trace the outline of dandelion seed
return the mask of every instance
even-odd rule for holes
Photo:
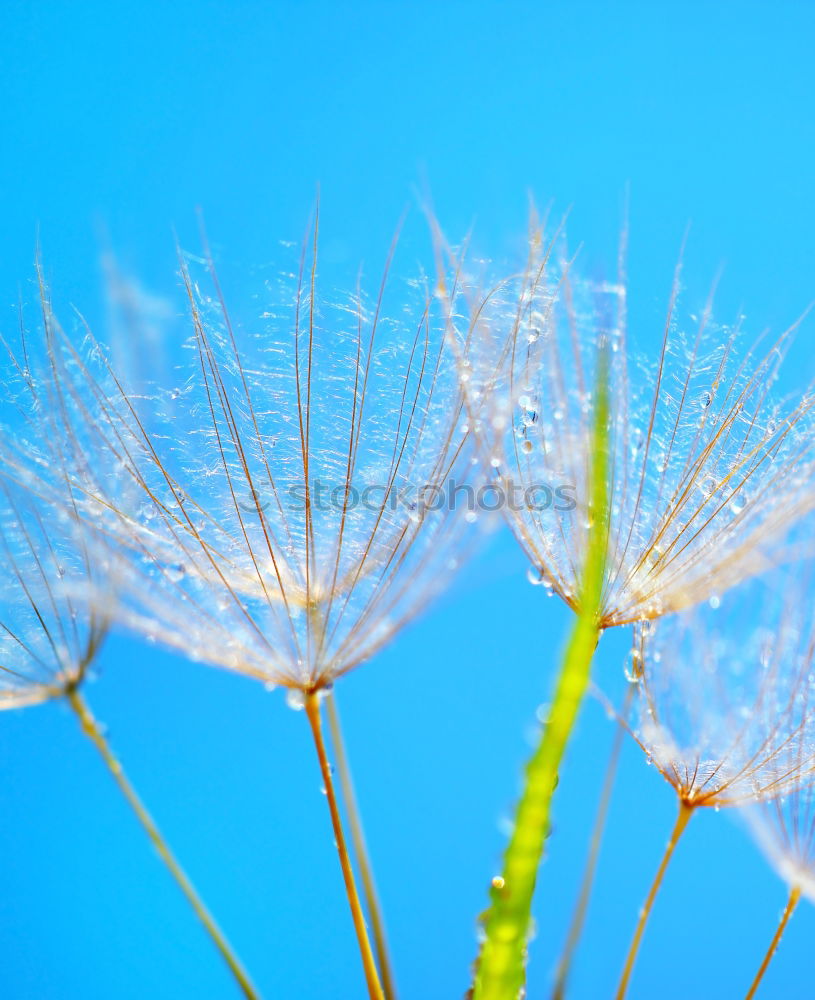
[[[466,325],[455,326],[451,340],[468,377],[463,387],[472,434],[484,466],[499,464],[504,482],[528,499],[541,484],[569,491],[570,505],[514,504],[503,508],[508,522],[532,565],[579,617],[556,689],[557,740],[547,731],[531,763],[560,761],[587,685],[592,651],[604,628],[644,621],[696,605],[765,569],[789,528],[815,506],[815,460],[811,435],[812,399],[805,397],[776,424],[768,393],[793,330],[785,332],[766,354],[755,348],[738,359],[742,333],[715,325],[710,302],[689,336],[676,328],[679,269],[675,275],[658,362],[643,378],[633,374],[627,340],[624,274],[614,286],[581,281],[565,252],[558,263],[558,243],[545,243],[534,219],[528,263],[521,276],[497,286],[471,309]],[[519,942],[529,916],[534,879],[531,875],[515,888],[517,901],[511,909],[494,900],[474,988],[475,999],[517,991],[524,978]],[[529,848],[542,851],[539,817],[548,815],[551,771],[545,780],[527,784],[521,806],[530,817],[529,827],[507,845],[508,865],[525,844],[528,873]],[[506,432],[497,431],[490,415],[509,409],[515,412]],[[525,335],[533,312],[541,335],[531,344]],[[502,926],[516,934],[512,947],[499,940]],[[534,393],[536,419],[530,422],[528,397]],[[679,837],[687,816],[681,811],[675,835]],[[593,582],[603,581],[597,605]]]
[[[742,586],[724,598],[711,600],[707,606],[662,620],[649,637],[639,639],[638,655],[642,661],[642,696],[637,738],[684,801],[693,806],[729,806],[759,798],[773,798],[815,772],[815,704],[809,704],[808,687],[814,649],[788,584],[777,593],[778,574]],[[727,615],[721,619],[719,607],[727,607]]]
[[[3,608],[0,623],[0,708],[15,708],[65,696],[80,685],[104,638],[105,624],[79,612],[68,590],[72,581],[86,575],[85,553],[71,539],[49,531],[43,516],[14,483],[3,479],[0,483],[0,572],[3,580]]]
[[[767,568],[785,531],[815,506],[815,456],[812,443],[813,398],[808,395],[784,409],[773,403],[770,392],[795,326],[766,347],[746,348],[739,322],[732,329],[714,322],[711,300],[688,331],[678,319],[679,268],[674,280],[657,363],[636,360],[627,342],[625,297],[580,277],[574,264],[558,261],[558,247],[534,232],[527,269],[517,278],[501,284],[471,310],[468,326],[456,331],[456,355],[470,376],[464,389],[473,436],[485,465],[500,467],[507,481],[526,497],[535,485],[567,486],[576,500],[571,510],[522,503],[504,508],[509,525],[533,565],[544,570],[559,595],[574,607],[588,543],[589,458],[596,371],[601,351],[608,350],[611,453],[609,477],[611,517],[607,563],[611,571],[604,587],[601,627],[631,623],[690,607]],[[534,311],[540,336],[533,345],[526,342],[528,316]],[[515,414],[505,430],[491,421],[496,410]]]
[[[293,285],[287,274],[268,291],[278,300],[254,334],[232,321],[208,252],[204,258],[214,295],[203,294],[191,260],[182,259],[181,272],[191,317],[191,371],[169,417],[127,386],[108,363],[88,364],[67,349],[74,442],[89,469],[80,483],[80,512],[117,568],[118,601],[97,589],[92,602],[131,628],[194,658],[285,687],[289,706],[304,709],[314,735],[347,886],[354,885],[321,736],[319,696],[338,678],[373,656],[445,586],[467,549],[466,527],[477,519],[474,510],[462,517],[446,492],[448,482],[467,483],[475,469],[468,446],[467,416],[446,336],[449,317],[425,282],[414,286],[412,302],[394,301],[388,266],[372,299],[361,289],[322,295],[317,282],[317,225]],[[358,899],[348,891],[372,996],[376,979]],[[109,474],[114,457],[123,471]]]
[[[640,633],[639,653],[643,664],[640,692],[640,721],[633,734],[647,757],[673,787],[679,799],[679,817],[632,942],[616,997],[624,997],[643,931],[670,857],[692,814],[699,808],[720,808],[765,803],[767,809],[778,809],[774,802],[798,798],[815,776],[815,706],[808,696],[815,652],[815,633],[803,617],[801,595],[794,587],[773,587],[761,579],[732,592],[726,600],[736,626],[730,634],[717,629],[718,605],[664,618],[646,638]]]
[[[81,528],[72,481],[76,470],[70,465],[71,449],[62,450],[65,438],[63,402],[59,385],[50,386],[27,371],[21,397],[13,371],[4,385],[7,400],[24,413],[33,411],[42,423],[34,435],[28,418],[12,432],[3,426],[0,469],[0,578],[2,589],[0,617],[0,709],[21,708],[60,698],[75,712],[83,732],[95,746],[149,838],[231,970],[245,997],[252,999],[257,996],[251,981],[144,807],[111,748],[106,727],[95,718],[81,693],[85,683],[93,678],[92,669],[109,628],[106,618],[88,607],[82,596],[104,568],[96,565]],[[20,369],[11,353],[12,366],[19,377]]]
[[[227,311],[210,261],[206,265],[216,293],[209,302],[202,296],[187,261],[181,267],[191,313],[193,366],[168,424],[127,389],[107,365],[97,372],[72,357],[76,445],[85,453],[89,472],[82,486],[81,512],[119,560],[124,600],[109,611],[131,626],[202,660],[235,669],[289,688],[313,693],[369,658],[449,580],[448,565],[463,551],[465,519],[445,501],[447,480],[468,480],[467,421],[455,368],[447,359],[444,315],[435,315],[432,295],[418,287],[413,321],[392,320],[385,311],[392,298],[386,279],[372,302],[359,290],[320,298],[316,283],[316,248],[293,287],[285,276],[272,291],[281,300],[261,334],[243,337]],[[108,455],[116,455],[127,471],[122,478],[107,474]],[[83,411],[94,418],[79,424]]]

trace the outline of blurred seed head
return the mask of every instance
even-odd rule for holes
[[[799,888],[811,901],[815,902],[815,784],[810,780],[795,785],[789,790],[773,799],[749,806],[742,813],[755,840],[770,864],[784,881],[792,888]]]
[[[634,735],[645,753],[688,805],[719,807],[765,801],[793,794],[815,776],[815,632],[807,613],[807,589],[777,572],[737,588],[718,602],[638,626],[629,679],[638,686],[639,716]]]

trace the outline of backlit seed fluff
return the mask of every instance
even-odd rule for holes
[[[585,280],[558,253],[559,242],[546,244],[535,230],[525,271],[469,303],[466,312],[450,305],[454,343],[472,431],[482,463],[495,485],[514,501],[503,506],[510,526],[533,566],[535,577],[575,608],[590,527],[588,514],[590,445],[598,357],[603,350],[609,356],[610,434],[610,527],[601,623],[603,627],[648,620],[698,603],[767,568],[776,557],[775,546],[795,522],[815,505],[815,457],[811,394],[791,404],[775,402],[770,392],[793,330],[746,348],[739,323],[730,329],[714,322],[710,305],[681,325],[677,318],[678,270],[653,363],[632,360],[626,328],[626,284],[623,272],[614,283]]]
[[[228,312],[212,262],[206,260],[199,280],[193,260],[183,259],[181,273],[189,311],[188,365],[179,365],[171,383],[134,392],[118,377],[96,344],[89,362],[61,342],[55,367],[67,390],[75,446],[84,456],[79,508],[117,566],[123,596],[108,608],[99,589],[92,599],[134,629],[194,657],[299,691],[319,691],[374,653],[447,583],[464,555],[466,523],[447,503],[447,480],[465,481],[471,469],[460,389],[445,337],[445,314],[422,281],[398,283],[387,271],[371,299],[360,288],[324,295],[317,277],[317,227],[298,265],[267,280],[259,296],[263,312],[237,322]]]
[[[796,794],[796,789],[815,780],[815,662],[815,637],[797,586],[782,582],[778,571],[734,589],[721,601],[638,626],[629,679],[637,685],[638,711],[635,735],[642,748],[688,806],[742,805]]]
[[[51,452],[46,474],[59,495],[44,496],[38,487],[49,485],[36,473],[43,470],[44,454],[37,449],[37,437],[55,441],[61,434],[59,400],[47,394],[45,381],[39,381],[5,343],[9,362],[3,378],[2,419],[0,426],[0,709],[16,708],[63,696],[81,684],[95,658],[106,632],[105,619],[88,608],[78,595],[85,590],[95,570],[81,533],[69,481],[66,452]],[[31,433],[36,426],[40,435]]]
[[[774,799],[753,805],[744,810],[744,815],[756,842],[773,868],[790,887],[800,889],[810,901],[815,902],[815,783],[811,776],[808,781],[797,783],[791,788]]]

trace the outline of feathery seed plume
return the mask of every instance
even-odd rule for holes
[[[730,328],[714,321],[711,297],[701,314],[681,324],[676,313],[681,281],[677,267],[656,363],[632,362],[626,322],[626,281],[622,262],[616,282],[595,282],[580,278],[572,261],[558,255],[559,236],[547,244],[535,228],[525,271],[497,287],[458,321],[457,355],[477,449],[496,486],[514,501],[503,506],[512,531],[532,563],[531,578],[575,608],[588,540],[589,452],[598,350],[609,344],[609,393],[611,409],[610,521],[601,628],[647,620],[694,605],[767,568],[775,557],[774,546],[792,524],[815,505],[815,458],[811,428],[813,397],[810,391],[793,403],[773,400],[771,391],[795,326],[774,339],[766,335],[746,350],[740,321]]]

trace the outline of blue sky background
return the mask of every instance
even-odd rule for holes
[[[631,323],[640,347],[655,348],[682,232],[693,221],[686,266],[687,308],[699,305],[719,264],[726,265],[718,312],[727,318],[743,303],[752,330],[784,328],[815,298],[814,8],[809,3],[317,3],[5,2],[0,11],[0,205],[0,328],[13,331],[18,286],[29,284],[37,234],[57,296],[100,321],[104,314],[100,248],[108,238],[126,267],[161,294],[175,289],[174,227],[185,246],[196,246],[195,207],[203,207],[212,239],[234,263],[254,266],[271,259],[278,239],[300,239],[320,183],[325,237],[337,259],[381,261],[401,211],[427,189],[448,232],[459,237],[474,222],[478,250],[510,260],[523,239],[528,193],[571,213],[570,231],[592,268],[612,268],[627,183],[631,194]],[[512,804],[537,705],[545,700],[569,614],[526,582],[524,558],[501,534],[446,599],[377,658],[342,683],[339,693],[403,997],[430,1000],[462,996],[475,950],[475,921],[505,841],[498,824]],[[88,696],[138,787],[268,998],[361,997],[362,980],[306,720],[258,685],[121,638],[110,641]],[[0,928],[2,997],[44,1000],[234,996],[228,976],[65,707],[50,705],[0,717]],[[712,813],[694,820],[665,883],[635,973],[631,997],[743,996],[783,907],[785,889],[734,822]],[[674,818],[674,795],[634,747],[628,745],[572,996],[591,999],[611,994],[640,905]],[[612,730],[599,705],[588,704],[563,773],[549,858],[541,871],[528,995],[544,998],[571,906]],[[796,915],[765,984],[766,997],[809,998],[815,914],[807,903]],[[623,632],[604,638],[596,667],[601,683],[617,685],[628,641]],[[812,376],[812,321],[794,349],[789,388]]]

